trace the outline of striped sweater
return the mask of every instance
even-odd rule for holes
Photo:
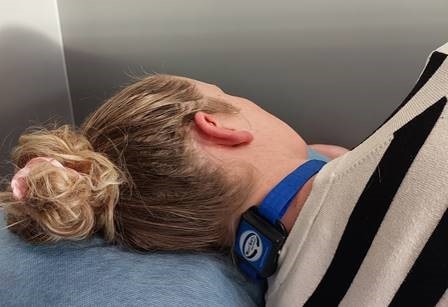
[[[448,43],[432,53],[413,90],[393,114],[367,139],[351,151],[329,162],[316,176],[312,190],[280,254],[278,271],[270,280],[266,296],[267,306],[448,306],[448,109],[446,105],[448,93]]]

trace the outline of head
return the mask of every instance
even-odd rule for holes
[[[30,171],[26,178],[27,191],[23,199],[16,199],[8,183],[0,194],[0,203],[4,208],[9,228],[28,241],[35,243],[85,239],[98,232],[107,240],[137,250],[223,250],[231,246],[235,229],[241,214],[251,206],[256,205],[282,177],[297,166],[298,161],[306,159],[306,144],[293,129],[249,100],[225,93],[216,86],[187,78],[165,75],[153,75],[129,85],[108,100],[89,116],[78,129],[67,125],[31,129],[22,135],[12,153],[12,159],[17,171],[33,158],[45,156],[56,160],[66,168],[44,162],[30,165]]]

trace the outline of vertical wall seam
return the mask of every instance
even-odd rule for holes
[[[69,107],[72,124],[74,126],[76,125],[73,106],[71,93],[69,80],[68,75],[67,66],[65,56],[65,48],[64,41],[62,33],[62,29],[60,19],[59,9],[58,2],[57,0],[53,0],[55,5],[56,15],[56,19],[58,30],[58,32],[61,44],[60,45],[62,56],[63,71],[68,97]]]

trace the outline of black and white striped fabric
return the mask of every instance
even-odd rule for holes
[[[393,114],[370,136],[361,144],[346,154],[328,163],[315,178],[313,189],[292,230],[280,255],[278,272],[270,279],[266,299],[269,306],[448,306],[448,110],[446,106],[448,93],[448,43],[432,53],[414,88]]]

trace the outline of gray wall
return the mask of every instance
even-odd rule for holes
[[[94,1],[58,0],[68,73],[76,120],[79,124],[105,97],[109,96],[124,83],[130,80],[129,75],[152,71],[183,75],[217,84],[230,93],[249,98],[281,118],[301,133],[308,142],[335,143],[350,147],[361,141],[386,118],[408,93],[421,70],[429,52],[448,40],[448,0],[360,1],[356,0],[246,1],[178,0],[124,1],[112,0]]]
[[[1,96],[0,105],[0,175],[4,176],[12,171],[12,164],[8,161],[10,148],[16,144],[17,136],[28,126],[56,120],[60,122],[73,122],[73,116],[70,103],[64,64],[56,0],[27,1],[23,0],[0,0],[0,92]]]

